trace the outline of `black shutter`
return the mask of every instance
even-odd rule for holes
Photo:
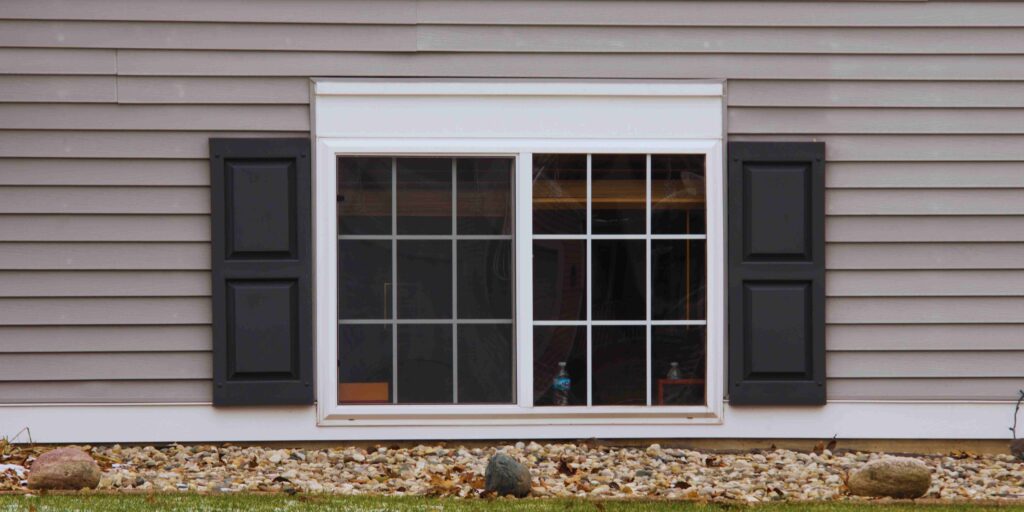
[[[786,405],[824,404],[826,399],[825,377],[824,294],[824,143],[733,142],[728,145],[729,303],[729,404]]]
[[[210,139],[212,230],[212,265],[214,384],[213,401],[215,405],[259,405],[312,404],[314,396],[313,377],[311,251],[311,174],[309,139]]]

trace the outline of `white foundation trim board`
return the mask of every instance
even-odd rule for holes
[[[0,436],[12,437],[27,427],[35,443],[119,443],[395,440],[551,439],[620,438],[692,438],[779,439],[783,438],[898,439],[1008,439],[1014,408],[1013,402],[834,402],[822,407],[726,407],[722,424],[702,424],[647,418],[636,424],[604,417],[587,423],[577,417],[570,423],[541,422],[527,425],[516,419],[478,421],[471,425],[452,424],[452,420],[432,421],[426,417],[417,426],[408,423],[382,428],[371,420],[354,420],[346,427],[317,427],[315,407],[244,407],[216,408],[207,404],[39,405],[0,406]],[[16,441],[27,442],[24,432]]]

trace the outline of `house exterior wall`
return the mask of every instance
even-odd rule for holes
[[[826,226],[828,387],[829,400],[1012,400],[1024,377],[1024,154],[1024,4],[1005,2],[615,2],[447,1],[341,2],[265,0],[240,6],[234,1],[3,0],[0,11],[0,403],[203,403],[211,400],[210,210],[207,141],[210,137],[309,136],[310,76],[423,77],[727,79],[728,140],[819,140],[827,142]]]

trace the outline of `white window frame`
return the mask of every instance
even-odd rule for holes
[[[316,147],[314,179],[315,288],[318,426],[360,426],[627,425],[720,423],[723,419],[725,321],[723,147],[723,84],[703,82],[626,83],[618,82],[428,82],[315,79],[313,112]],[[339,155],[423,156],[506,156],[515,158],[514,194],[515,308],[515,404],[373,405],[338,405],[336,160]],[[536,153],[574,153],[705,154],[707,230],[706,406],[533,406],[532,349],[533,345],[532,278],[532,155]],[[431,114],[453,122],[433,127]],[[574,124],[563,117],[575,115],[588,118]],[[541,137],[523,137],[539,130],[536,126],[545,126]],[[631,102],[643,102],[644,108],[630,109]],[[397,127],[389,137],[389,123]]]

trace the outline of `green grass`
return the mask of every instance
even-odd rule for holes
[[[709,512],[754,510],[770,512],[815,512],[906,511],[949,512],[965,510],[975,511],[1024,512],[1024,505],[1005,506],[956,504],[952,505],[928,505],[904,503],[881,505],[844,503],[799,504],[775,504],[753,507],[742,505],[708,504],[662,501],[603,501],[560,499],[495,500],[406,497],[370,497],[259,495],[227,495],[205,496],[192,494],[168,495],[53,495],[38,497],[0,495],[0,512],[63,512],[86,511],[114,512],[155,511],[208,512],[231,511],[243,512],[281,511],[402,512],[406,511],[453,512],[473,511],[576,512],[592,511],[601,512]]]

